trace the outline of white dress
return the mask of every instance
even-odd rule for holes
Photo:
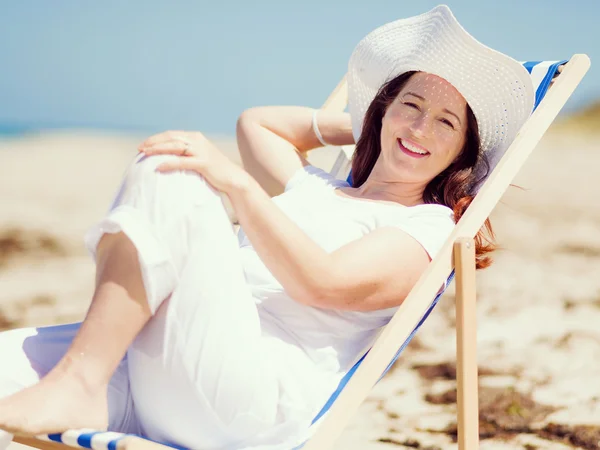
[[[266,268],[242,231],[236,236],[218,194],[198,175],[190,172],[159,174],[153,169],[170,156],[138,157],[129,168],[109,213],[86,234],[86,245],[93,254],[103,233],[125,232],[137,248],[145,288],[153,317],[134,341],[110,383],[109,394],[109,430],[141,434],[151,439],[190,448],[233,449],[290,449],[305,440],[311,421],[334,390],[343,375],[370,344],[381,326],[388,322],[396,308],[364,313],[313,308],[294,301]],[[433,258],[453,228],[452,210],[440,205],[403,206],[340,197],[334,190],[347,184],[312,166],[299,170],[274,202],[318,244],[330,252],[382,226],[397,226],[415,238]],[[11,362],[10,369],[0,371],[0,398],[38,381],[63,355],[79,325],[14,330],[0,334],[0,359]],[[0,430],[0,441],[11,437]]]

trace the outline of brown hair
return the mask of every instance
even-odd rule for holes
[[[480,150],[480,140],[476,117],[468,104],[467,106],[467,126],[465,144],[457,157],[447,168],[428,183],[423,194],[424,203],[445,205],[453,210],[455,222],[458,222],[474,198],[470,193],[472,187],[478,185],[487,174],[489,170],[489,165],[485,157]],[[410,71],[402,74],[383,85],[369,106],[364,118],[361,135],[357,143],[352,163],[352,183],[353,187],[361,186],[369,176],[380,154],[381,148],[380,136],[383,118],[389,106],[396,98],[404,86],[416,71]],[[488,267],[492,262],[489,254],[497,248],[491,223],[489,217],[475,237],[476,253],[476,265],[478,269]],[[474,170],[477,163],[481,164],[485,171],[478,177]]]

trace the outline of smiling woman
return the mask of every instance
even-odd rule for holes
[[[471,108],[459,92],[443,78],[422,72],[409,71],[402,74],[384,84],[377,93],[366,112],[360,139],[357,143],[352,165],[352,183],[354,187],[361,187],[373,171],[402,171],[390,176],[393,181],[412,184],[415,194],[414,203],[440,204],[451,208],[456,223],[473,199],[474,189],[487,175],[489,166],[486,155],[481,149],[477,120]],[[484,227],[476,237],[477,268],[483,268],[491,265],[491,260],[487,255],[495,249],[492,226],[488,218]],[[398,158],[398,149],[409,158]],[[477,165],[481,170],[473,170]]]
[[[109,212],[88,231],[85,242],[97,263],[96,287],[86,319],[80,324],[37,329],[16,330],[0,334],[0,358],[16,362],[0,374],[0,428],[8,432],[38,435],[76,428],[106,428],[190,448],[291,449],[305,440],[312,420],[350,368],[388,322],[444,244],[477,185],[489,153],[505,149],[532,110],[534,94],[529,74],[519,63],[482,45],[463,30],[447,7],[441,6],[423,15],[393,22],[373,31],[359,43],[351,56],[348,71],[349,114],[320,111],[304,107],[258,107],[242,113],[236,128],[244,168],[237,166],[200,132],[168,131],[145,139],[124,178]],[[356,143],[351,184],[309,164],[303,155],[324,143],[339,145]],[[220,194],[228,196],[241,226],[239,236],[234,233]],[[487,251],[478,244],[479,257]]]

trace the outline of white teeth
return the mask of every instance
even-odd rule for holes
[[[427,151],[424,151],[418,148],[403,140],[401,140],[401,144],[406,148],[412,152],[424,155],[428,153]]]

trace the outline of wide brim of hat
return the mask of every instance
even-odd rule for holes
[[[420,71],[437,75],[452,84],[464,97],[473,111],[478,123],[482,151],[488,153],[502,153],[510,144],[531,113],[534,104],[535,94],[531,79],[526,69],[517,61],[482,44],[463,29],[447,6],[441,5],[424,14],[386,24],[369,33],[355,48],[349,61],[348,78],[349,111],[351,115],[353,132],[356,142],[361,134],[365,112],[383,84],[399,75],[408,71]]]

